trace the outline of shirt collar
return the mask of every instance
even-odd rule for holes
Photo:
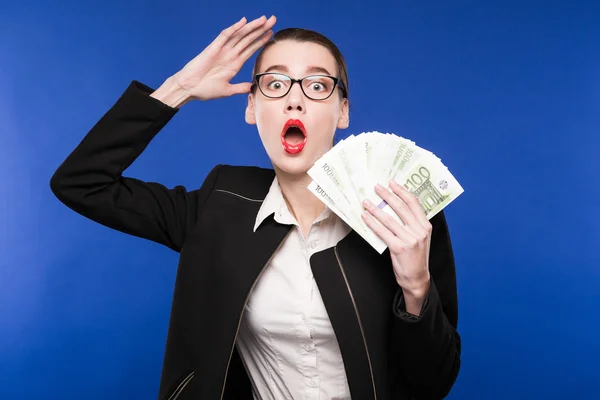
[[[293,225],[299,225],[289,210],[285,201],[278,182],[277,176],[276,175],[265,198],[257,214],[253,231],[255,232],[265,219],[272,214],[274,214],[274,220],[282,224]],[[327,218],[331,215],[331,211],[327,206],[319,216],[315,222],[318,222]]]
[[[276,175],[265,198],[257,214],[257,215],[254,227],[254,233],[265,219],[271,214],[275,214],[274,218],[279,222],[286,217],[289,213],[278,182],[277,176]],[[287,222],[289,224],[294,224],[293,217],[291,221]]]

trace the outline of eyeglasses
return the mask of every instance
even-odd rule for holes
[[[284,74],[278,73],[262,73],[256,75],[253,85],[256,83],[263,95],[269,98],[281,98],[287,95],[295,82],[299,83],[302,91],[307,98],[315,100],[324,100],[330,97],[333,93],[336,87],[338,87],[343,90],[345,96],[345,90],[341,81],[335,77],[327,75],[313,75],[307,76],[301,79],[294,79]]]

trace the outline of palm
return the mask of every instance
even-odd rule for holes
[[[244,19],[226,29],[207,47],[184,67],[176,76],[176,82],[189,93],[191,97],[203,100],[229,96],[234,94],[249,92],[251,83],[247,82],[233,85],[229,83],[239,71],[245,62],[261,47],[268,41],[272,33],[270,29],[276,21],[275,17],[268,18],[262,17],[246,24]]]

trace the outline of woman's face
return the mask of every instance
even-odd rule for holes
[[[349,123],[348,101],[340,97],[340,89],[336,88],[332,95],[324,100],[312,100],[304,95],[299,84],[293,84],[288,94],[281,98],[269,98],[263,95],[259,89],[249,95],[245,122],[256,125],[264,147],[275,168],[290,174],[304,174],[324,154],[331,148],[336,129],[346,129]],[[264,52],[260,68],[256,73],[269,72],[281,73],[296,79],[315,74],[338,76],[337,66],[334,58],[327,48],[319,44],[308,42],[298,42],[289,40],[275,43]],[[293,120],[299,120],[303,126],[305,139],[295,128],[286,132],[285,128]],[[273,82],[274,88],[281,88],[279,82]]]

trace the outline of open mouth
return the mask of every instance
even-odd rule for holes
[[[307,136],[306,135],[306,130],[303,124],[300,120],[294,119],[289,119],[285,124],[282,130],[281,141],[284,149],[287,153],[292,154],[297,154],[302,151],[306,143]]]

